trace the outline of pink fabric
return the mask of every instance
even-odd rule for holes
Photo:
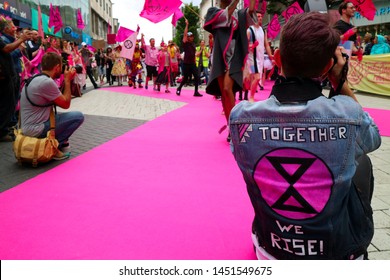
[[[163,0],[145,0],[144,8],[143,9],[140,14],[140,16],[145,18],[154,23],[157,23],[167,18],[173,14],[180,6],[183,3],[179,0],[173,0],[169,1]]]
[[[177,8],[174,13],[172,17],[172,21],[171,22],[173,26],[176,26],[178,20],[184,16],[184,15],[180,9],[178,8]]]
[[[122,26],[120,26],[117,33],[116,37],[116,41],[118,42],[122,42],[127,39],[130,35],[134,33],[134,31],[129,29]]]
[[[56,33],[60,31],[63,25],[62,19],[61,16],[59,9],[59,8],[57,5],[54,9],[51,3],[50,4],[50,13],[48,26],[51,27],[55,26],[54,27],[54,33]]]
[[[91,52],[95,53],[96,52],[96,48],[95,48],[92,46],[88,45],[87,47]]]
[[[304,12],[300,6],[298,1],[296,1],[286,9],[286,10],[282,12],[282,16],[285,18],[285,22],[287,22],[291,16],[296,15],[294,14],[299,14]]]
[[[44,33],[42,23],[42,15],[40,5],[38,5],[38,35],[42,38],[44,38]]]
[[[80,7],[78,10],[77,8],[77,28],[82,29],[86,28],[85,27],[85,26],[82,16]]]
[[[40,48],[37,54],[31,61],[27,58],[24,56],[22,56],[23,61],[25,66],[23,73],[23,77],[27,78],[38,73],[40,73],[38,69],[38,65],[41,63],[42,59],[43,56],[45,52],[44,49]]]
[[[376,8],[372,0],[363,0],[365,1],[359,0],[350,0],[355,6],[357,11],[364,17],[371,21],[374,19],[376,12]]]
[[[106,88],[118,93],[165,99],[167,103],[172,101],[183,102],[182,107],[167,113],[95,148],[21,184],[0,194],[0,259],[47,260],[94,259],[114,260],[256,260],[251,238],[251,227],[253,212],[243,179],[226,141],[227,131],[220,135],[216,130],[227,122],[221,112],[221,103],[208,95],[194,99],[192,90],[182,89],[181,96],[125,87]],[[389,110],[368,109],[382,131],[390,132]],[[272,83],[266,80],[265,90],[255,96],[256,100],[268,98]]]
[[[275,14],[272,19],[268,26],[267,31],[267,36],[272,40],[276,38],[279,33],[281,29],[281,27],[278,19],[278,15],[276,14]]]
[[[136,42],[139,30],[139,26],[137,29],[137,32],[135,32],[132,34],[124,41],[122,49],[120,55],[122,57],[132,60],[133,58]]]

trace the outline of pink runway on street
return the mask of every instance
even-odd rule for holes
[[[0,259],[46,259],[161,260],[247,260],[255,259],[251,238],[251,226],[253,212],[244,182],[226,141],[227,130],[218,135],[218,129],[225,124],[221,103],[208,95],[198,98],[192,96],[194,91],[183,89],[180,97],[176,96],[174,88],[170,94],[123,87],[113,87],[108,90],[187,102],[185,106],[170,112],[93,149],[11,189],[0,194]],[[389,111],[370,109],[379,125],[383,135],[390,136]],[[257,99],[267,97],[271,88],[269,83],[265,90],[257,95]]]

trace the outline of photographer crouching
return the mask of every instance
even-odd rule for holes
[[[77,73],[74,67],[70,68],[67,66],[63,69],[61,56],[57,54],[48,52],[42,57],[42,73],[34,76],[28,81],[22,90],[20,102],[21,124],[22,133],[27,136],[45,138],[50,128],[50,113],[54,106],[58,106],[64,109],[69,109],[71,102],[71,82]],[[72,112],[58,113],[55,117],[55,134],[59,144],[59,151],[53,160],[60,160],[69,158],[70,152],[69,138],[74,132],[84,121],[84,117],[82,113],[77,111]],[[64,89],[62,93],[54,80],[59,78],[63,72],[64,78]]]
[[[276,81],[270,96],[267,100],[254,103],[243,101],[234,107],[230,115],[231,148],[244,177],[255,214],[252,226],[252,239],[258,259],[367,259],[367,249],[372,239],[374,231],[371,203],[371,199],[374,186],[373,169],[367,154],[379,148],[381,139],[378,129],[369,114],[362,109],[353,93],[344,80],[346,76],[346,59],[338,46],[341,36],[330,26],[328,15],[316,12],[312,12],[292,16],[281,31],[280,47],[274,54],[276,64],[281,70],[281,76]],[[336,92],[334,97],[328,98],[321,93],[320,81],[327,76]]]

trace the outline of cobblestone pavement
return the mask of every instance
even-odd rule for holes
[[[82,111],[85,115],[85,122],[71,138],[72,152],[72,157],[77,156],[94,148],[106,142],[159,116],[184,105],[185,103],[133,95],[123,94],[108,91],[103,88],[95,91],[89,82],[88,90],[82,97],[73,99],[71,109]],[[369,250],[369,259],[390,260],[390,137],[382,137],[382,145],[378,150],[370,154],[374,166],[375,188],[372,204],[374,212],[375,234]],[[62,162],[52,162],[37,168],[22,166],[17,164],[12,151],[12,143],[0,143],[0,193],[7,190],[56,166]],[[357,98],[364,107],[385,109],[390,110],[390,97],[384,97],[376,95],[358,93]]]

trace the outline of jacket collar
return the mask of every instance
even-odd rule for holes
[[[271,92],[271,96],[275,96],[280,103],[302,102],[306,102],[317,98],[323,96],[321,86],[319,82],[311,79],[306,78],[290,77],[286,78],[281,76],[276,79],[276,80]]]

